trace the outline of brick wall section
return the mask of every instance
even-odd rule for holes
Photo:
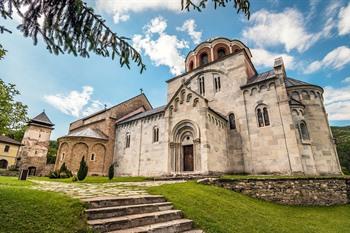
[[[211,184],[241,193],[251,197],[288,205],[307,205],[326,206],[350,203],[350,178],[292,178],[290,179],[244,179],[240,180],[224,179],[213,179],[204,181],[205,184]]]

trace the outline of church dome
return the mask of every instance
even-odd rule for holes
[[[238,40],[232,40],[225,38],[220,37],[218,38],[213,38],[205,41],[199,44],[195,49],[188,53],[185,62],[187,72],[214,61],[219,60],[224,57],[230,54],[236,53],[244,49],[246,53],[250,58],[252,56],[250,51],[248,47]]]

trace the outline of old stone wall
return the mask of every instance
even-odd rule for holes
[[[227,179],[219,179],[207,180],[203,183],[211,184],[231,190],[256,198],[287,205],[314,205],[325,206],[350,203],[350,178],[289,178],[287,179],[241,179],[237,180]]]

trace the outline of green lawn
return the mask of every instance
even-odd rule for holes
[[[141,182],[146,180],[148,178],[144,177],[115,177],[111,180],[110,181],[108,177],[94,176],[88,176],[87,178],[82,181],[78,181],[78,183],[106,183],[125,182]],[[46,181],[63,182],[68,183],[72,183],[72,178],[58,179],[51,179],[47,177],[32,177],[29,179],[41,180]]]
[[[249,233],[315,233],[345,233],[350,232],[350,205],[330,207],[296,207],[279,205],[251,198],[244,195],[217,187],[198,184],[191,182],[186,183],[176,184],[149,188],[150,193],[164,195],[167,199],[174,203],[176,208],[181,209],[187,217],[194,220],[197,225],[208,233],[230,232]]]
[[[62,194],[33,190],[28,186],[32,185],[30,181],[19,181],[14,177],[0,177],[0,233],[20,233],[24,232],[28,233],[47,232],[60,232],[64,233],[75,232],[87,232],[88,230],[83,212],[84,208],[82,203],[75,199],[70,198]]]
[[[348,175],[329,176],[286,176],[268,175],[224,175],[220,177],[224,179],[231,179],[235,180],[244,179],[297,179],[330,179],[334,178],[345,179],[350,178],[350,176]]]

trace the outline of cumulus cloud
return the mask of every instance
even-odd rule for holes
[[[345,35],[350,33],[350,2],[346,7],[342,7],[339,13],[339,18],[338,27],[339,35]]]
[[[350,85],[347,86],[339,88],[335,88],[328,86],[324,88],[324,92],[325,106],[328,113],[328,116],[330,120],[350,120]]]
[[[251,49],[251,52],[253,57],[252,58],[254,65],[262,67],[269,67],[269,68],[273,67],[275,58],[282,57],[285,65],[287,69],[291,69],[295,68],[294,59],[294,57],[284,53],[272,53],[264,49]]]
[[[341,81],[343,82],[341,83],[349,83],[350,85],[350,76],[348,77],[347,77]]]
[[[280,13],[276,13],[270,12],[264,9],[256,12],[252,15],[250,22],[252,25],[243,31],[243,37],[249,40],[254,42],[258,47],[270,46],[283,45],[288,52],[293,49],[295,49],[302,52],[308,49],[314,42],[313,35],[306,30],[303,15],[296,9],[289,8]]]
[[[196,26],[195,20],[191,19],[188,20],[187,19],[181,27],[179,27],[175,28],[179,31],[187,32],[189,36],[190,36],[193,41],[194,44],[199,44],[201,41],[202,32],[196,30],[197,24]]]
[[[341,46],[336,48],[330,52],[321,60],[317,60],[308,65],[304,72],[307,73],[312,73],[326,67],[334,69],[341,69],[346,65],[350,63],[350,48],[349,48],[345,46]]]
[[[177,12],[181,12],[181,1],[173,0],[169,1],[161,0],[147,0],[143,1],[139,0],[97,0],[96,5],[98,10],[105,12],[113,16],[114,23],[117,23],[127,21],[130,17],[130,13],[137,13],[152,10],[167,10]]]
[[[75,90],[71,91],[67,94],[62,94],[48,95],[44,96],[45,101],[60,111],[68,115],[76,117],[85,116],[95,112],[103,108],[104,106],[100,101],[96,100],[91,100],[91,96],[93,93],[93,88],[90,86],[84,86],[81,92]]]
[[[150,58],[153,63],[157,66],[164,65],[169,67],[172,74],[177,75],[181,74],[184,70],[184,63],[185,57],[181,54],[181,50],[188,47],[188,42],[184,40],[180,40],[176,35],[170,35],[165,32],[167,25],[166,20],[162,17],[156,17],[149,22],[144,28],[145,32],[143,36],[138,34],[133,36],[132,40],[134,48],[142,52]]]

